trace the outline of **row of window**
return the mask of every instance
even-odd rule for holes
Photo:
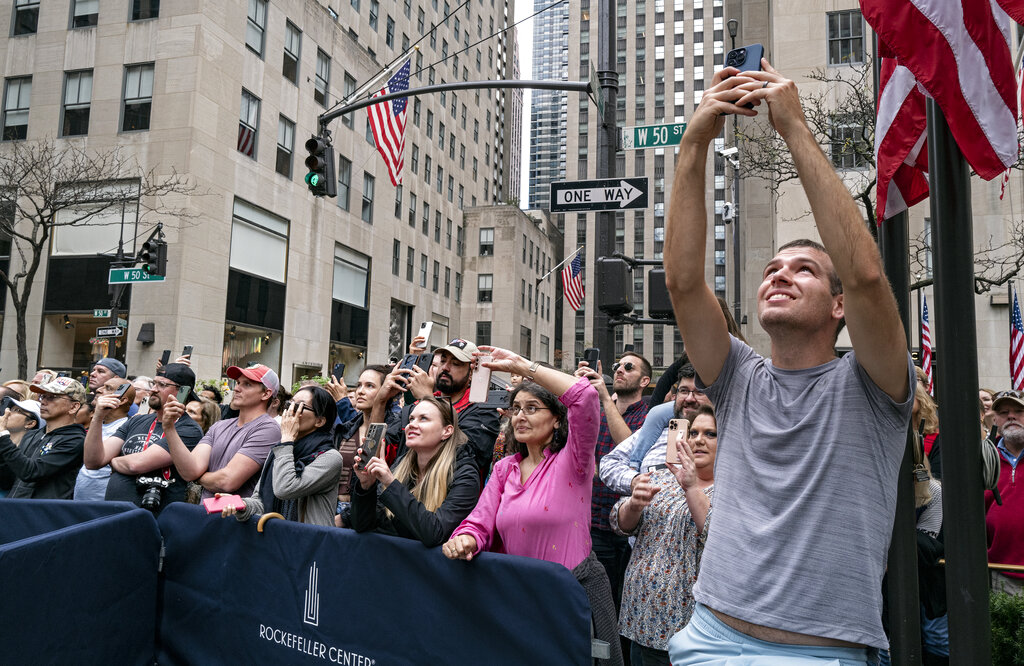
[[[40,0],[15,0],[11,28],[11,35],[16,36],[36,34],[38,29]],[[92,27],[96,26],[98,22],[99,0],[72,0],[70,4],[69,29]],[[129,0],[128,17],[129,21],[137,21],[158,18],[160,4],[159,0]]]
[[[419,253],[419,271],[416,270],[416,252],[414,247],[408,245],[406,249],[405,268],[405,279],[410,282],[416,283],[425,289],[428,285],[428,265],[430,261],[425,253]],[[400,277],[402,273],[402,245],[400,240],[396,239],[393,241],[392,274],[396,277]],[[432,260],[432,276],[430,287],[433,292],[438,294],[442,293],[440,261]],[[445,298],[451,298],[452,282],[452,271],[450,267],[444,267],[443,294]],[[461,302],[462,292],[462,273],[454,272],[454,296],[456,303]]]
[[[120,128],[122,132],[149,130],[153,90],[154,63],[125,65],[122,90]],[[60,121],[60,136],[65,137],[86,135],[89,130],[92,92],[93,88],[93,69],[65,72]],[[2,117],[2,140],[22,140],[27,137],[32,87],[32,76],[9,78],[5,80]]]

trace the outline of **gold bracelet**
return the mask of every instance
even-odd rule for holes
[[[534,361],[529,365],[529,370],[530,376],[533,376],[540,367],[540,362]]]

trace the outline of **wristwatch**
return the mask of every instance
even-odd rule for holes
[[[540,367],[540,361],[533,361],[529,367],[529,373],[531,378]]]

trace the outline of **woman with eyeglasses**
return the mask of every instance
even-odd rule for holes
[[[253,496],[243,499],[246,508],[237,514],[233,506],[223,509],[222,516],[236,515],[239,521],[247,520],[253,515],[272,512],[280,513],[286,519],[313,525],[332,526],[334,521],[337,488],[343,465],[342,456],[335,447],[332,435],[336,406],[330,394],[320,386],[306,386],[297,391],[282,413],[281,442],[273,448],[265,463]]]
[[[590,508],[600,416],[598,392],[585,377],[577,378],[553,368],[541,366],[505,349],[482,346],[477,355],[490,354],[491,360],[482,364],[493,370],[534,377],[518,385],[510,395],[508,446],[512,453],[496,463],[475,509],[456,529],[442,550],[449,559],[472,560],[479,552],[491,550],[556,562],[573,572],[589,596],[597,637],[608,642],[613,656],[603,663],[622,663],[610,585],[604,569],[593,554],[590,533]]]
[[[619,499],[610,513],[611,528],[618,534],[637,537],[625,575],[619,621],[619,632],[640,647],[642,666],[668,665],[667,641],[688,623],[695,607],[691,589],[697,577],[700,555],[710,522],[714,477],[714,464],[717,447],[717,423],[712,406],[699,406],[686,429],[680,431],[678,440],[668,442],[670,453],[663,468],[639,476],[631,495]]]
[[[370,457],[361,470],[363,449],[358,450],[354,472],[359,482],[353,486],[351,510],[352,526],[357,532],[374,531],[404,538],[417,539],[430,548],[440,545],[475,506],[480,493],[480,479],[472,449],[466,446],[466,437],[461,431],[450,403],[433,397],[426,397],[416,402],[405,430],[407,453],[390,469],[382,457]]]

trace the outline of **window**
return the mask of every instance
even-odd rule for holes
[[[430,155],[427,155],[425,159],[424,166],[424,182],[426,182],[429,189],[432,169],[432,160]]]
[[[864,34],[862,13],[858,10],[831,12],[827,14],[828,36],[828,65],[844,65],[864,62]]]
[[[330,58],[322,49],[318,49],[316,65],[316,75],[314,83],[314,100],[322,106],[327,106],[328,92],[330,76]]]
[[[394,276],[398,277],[400,276],[401,254],[401,242],[396,238],[393,243],[392,272]]]
[[[294,140],[295,124],[282,115],[279,118],[279,129],[277,146],[276,167],[277,173],[290,178],[292,169],[292,157],[294,149]]]
[[[526,308],[526,283],[524,278],[521,282],[521,308]]]
[[[532,354],[531,350],[532,346],[532,330],[525,326],[520,326],[520,353],[526,358],[531,358]]]
[[[439,292],[439,286],[440,266],[439,261],[433,261],[432,286],[432,290],[435,294]]]
[[[425,201],[422,208],[422,220],[421,229],[423,234],[425,235],[428,233],[430,212],[429,203]]]
[[[427,285],[427,266],[428,260],[425,254],[420,254],[420,274],[419,285],[425,288]]]
[[[61,136],[76,136],[88,134],[92,85],[92,70],[69,72],[65,74],[65,87]]]
[[[419,162],[419,147],[413,143],[410,163],[410,167],[413,174],[418,174]]]
[[[386,45],[390,48],[394,48],[394,43],[395,23],[393,19],[389,16],[387,16],[386,21]]]
[[[873,146],[867,142],[865,128],[859,125],[851,124],[844,124],[842,118],[837,118],[833,121],[831,141],[831,158],[834,166],[838,168],[859,168],[868,166],[867,155],[873,151]]]
[[[494,252],[494,228],[481,228],[479,234],[479,256],[493,256]]]
[[[247,156],[255,160],[256,154],[257,132],[259,117],[260,100],[243,88],[241,97],[240,118],[237,143],[237,150]]]
[[[449,217],[446,221],[446,249],[450,250],[452,245],[452,232],[453,222]]]
[[[413,280],[414,265],[415,255],[415,251],[413,247],[408,247],[407,250],[406,275],[406,280],[412,282]]]
[[[379,0],[371,0],[370,5],[369,22],[370,28],[377,32],[378,27],[379,5]]]
[[[455,277],[455,299],[456,303],[461,302],[462,288],[463,284],[462,277],[461,273],[456,272]]]
[[[457,256],[463,256],[464,251],[465,239],[465,234],[463,226],[458,226],[456,230],[456,250]]]
[[[229,258],[230,267],[283,284],[286,280],[286,271],[288,236],[288,221],[260,208],[239,199],[235,199]]]
[[[159,0],[133,0],[132,5],[131,21],[135,21],[158,18],[159,14]]]
[[[493,276],[492,274],[480,274],[478,277],[478,302],[492,302]]]
[[[445,267],[444,290],[444,297],[447,298],[450,296],[451,270],[450,267]]]
[[[334,280],[332,294],[333,299],[362,308],[367,308],[367,303],[370,262],[369,257],[343,245],[337,244],[335,248],[334,269]]]
[[[427,138],[433,138],[433,123],[434,115],[432,111],[428,110],[427,112],[426,125],[426,134]]]
[[[373,218],[373,201],[375,180],[374,176],[364,172],[364,178],[362,202],[361,219],[365,222],[372,224]]]
[[[71,28],[89,27],[96,26],[98,21],[98,16],[99,0],[72,0],[72,11]]]
[[[440,243],[441,223],[441,210],[435,210],[434,235],[434,241]]]
[[[344,73],[342,95],[345,100],[349,99],[356,89],[356,82],[354,78],[346,72]],[[342,116],[342,123],[351,129],[353,126],[353,118],[354,114],[349,113]]]
[[[411,18],[411,0],[404,0],[404,13],[407,18]]]
[[[360,0],[350,0],[351,5],[357,13],[360,11]]]
[[[415,193],[410,192],[410,199],[408,213],[408,223],[410,227],[415,228],[415,219],[417,208],[417,197]]]
[[[301,41],[301,33],[297,27],[293,25],[290,21],[286,21],[286,26],[284,46],[282,71],[285,78],[298,86],[298,65],[300,57]]]
[[[396,188],[396,194],[394,210],[394,216],[399,219],[401,219],[402,213],[403,186],[399,184]]]
[[[475,341],[477,345],[491,345],[491,327],[492,323],[489,321],[478,321],[476,324],[476,334]]]
[[[351,174],[352,162],[344,157],[339,157],[338,176],[339,181],[337,191],[337,201],[339,206],[344,210],[349,210],[350,200]]]
[[[153,90],[154,64],[146,64],[125,66],[125,88],[122,112],[122,132],[149,130]]]
[[[15,5],[15,12],[13,28],[13,36],[31,34],[35,34],[37,30],[39,7],[39,0],[16,0]]]
[[[258,55],[262,57],[263,51],[267,9],[267,0],[249,0],[248,5],[246,37],[246,46]]]

